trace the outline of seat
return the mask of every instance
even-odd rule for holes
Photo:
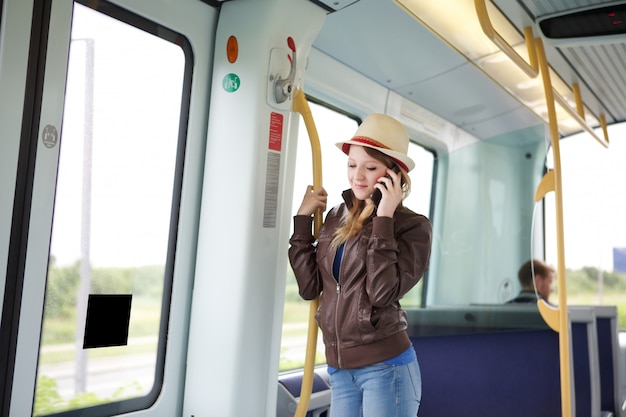
[[[277,417],[293,417],[297,408],[299,402],[303,376],[303,371],[296,372],[279,375],[277,395]],[[312,392],[306,417],[328,417],[330,408],[330,400],[331,398],[330,387],[328,383],[329,376],[323,368],[316,368],[314,375],[313,382]]]
[[[620,353],[619,338],[617,319],[617,307],[613,306],[595,306],[594,309],[596,319],[596,323],[598,343],[599,365],[601,401],[601,409],[605,412],[612,413],[614,417],[617,417],[626,415],[623,405],[623,397],[620,392],[622,375],[620,371],[624,365],[621,361]]]

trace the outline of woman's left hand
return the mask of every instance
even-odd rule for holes
[[[384,216],[392,218],[397,207],[401,204],[403,197],[403,193],[401,185],[401,174],[395,172],[391,169],[387,168],[386,173],[389,177],[381,177],[375,187],[381,191],[382,197],[377,209],[377,216]]]

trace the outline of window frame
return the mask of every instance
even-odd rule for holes
[[[128,25],[180,47],[183,54],[184,64],[181,94],[181,100],[178,127],[178,135],[176,139],[176,154],[174,158],[173,181],[166,257],[164,267],[163,287],[154,373],[154,381],[151,389],[147,394],[140,397],[114,401],[97,405],[69,410],[45,415],[52,416],[66,417],[83,415],[88,408],[91,417],[100,417],[127,413],[147,409],[155,403],[163,387],[167,338],[171,303],[180,209],[182,194],[183,175],[190,108],[193,65],[194,56],[190,42],[185,36],[160,24],[138,15],[107,1],[92,2],[88,0],[74,0],[74,4],[79,4]]]

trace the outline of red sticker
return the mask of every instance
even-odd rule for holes
[[[282,143],[283,119],[283,115],[279,113],[272,112],[270,120],[269,144],[269,149],[276,151],[281,151]]]

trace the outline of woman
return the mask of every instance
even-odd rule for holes
[[[331,386],[331,417],[416,416],[421,398],[421,377],[415,353],[407,333],[406,313],[401,309],[399,301],[419,280],[428,266],[431,245],[432,229],[428,219],[402,206],[402,202],[410,190],[409,171],[416,165],[407,155],[409,140],[405,128],[393,118],[380,114],[371,114],[358,128],[352,139],[336,144],[348,157],[347,171],[350,188],[343,193],[344,202],[328,213],[316,242],[312,234],[312,215],[317,209],[325,210],[327,194],[323,188],[315,190],[308,188],[294,221],[294,233],[290,240],[289,258],[303,298],[309,300],[321,295],[316,318],[323,334]],[[371,198],[375,190],[381,190],[380,202],[376,205]]]

